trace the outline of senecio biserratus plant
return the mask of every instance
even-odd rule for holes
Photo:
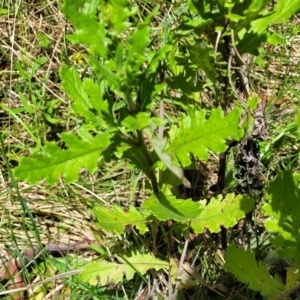
[[[268,31],[271,25],[286,21],[300,9],[300,0],[278,0],[275,5],[271,0],[219,0],[146,2],[148,10],[141,10],[138,3],[122,0],[65,0],[62,9],[67,20],[75,26],[75,33],[66,36],[71,43],[85,45],[88,50],[88,71],[84,76],[73,66],[62,66],[60,72],[62,91],[72,100],[71,109],[73,114],[81,118],[81,126],[74,132],[65,132],[60,135],[65,146],[62,150],[56,142],[47,142],[28,157],[22,157],[14,171],[15,178],[35,183],[44,178],[48,184],[56,184],[61,177],[67,183],[75,182],[82,167],[92,174],[107,161],[126,160],[131,167],[143,171],[149,182],[149,195],[140,207],[130,206],[125,209],[116,203],[108,207],[98,205],[92,209],[102,231],[123,234],[128,225],[141,235],[153,234],[153,228],[161,229],[167,236],[177,229],[164,226],[169,219],[179,228],[183,242],[189,230],[200,235],[205,230],[211,234],[232,227],[254,209],[255,201],[248,193],[219,193],[209,200],[195,201],[174,196],[174,186],[192,187],[185,171],[193,164],[194,158],[203,163],[210,158],[210,154],[221,155],[234,142],[239,142],[254,131],[256,120],[253,116],[259,105],[259,100],[252,97],[247,84],[247,55],[257,55],[258,48],[261,43],[277,43],[281,41],[280,34]],[[267,189],[263,210],[265,221],[264,225],[271,235],[271,242],[279,258],[294,258],[293,271],[300,267],[300,226],[299,175],[286,171],[279,174],[276,179]],[[169,290],[170,296],[178,288],[179,274],[183,264],[172,263],[169,257],[161,255],[154,249],[142,250],[135,246],[124,254],[116,251],[114,261],[102,258],[86,264],[79,278],[93,285],[98,284],[104,286],[112,282],[116,284],[126,279],[131,280],[136,272],[141,278],[149,269],[168,270],[174,291]],[[258,292],[267,299],[281,298],[299,279],[299,274],[288,287],[276,277],[272,277],[266,265],[257,259],[254,253],[231,244],[226,250],[224,268],[254,291]],[[201,100],[204,92],[211,101],[211,106]],[[245,111],[249,114],[247,123],[241,121]],[[178,117],[171,117],[175,109]]]

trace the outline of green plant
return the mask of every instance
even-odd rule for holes
[[[210,152],[222,154],[232,142],[241,140],[245,134],[251,135],[255,121],[255,109],[258,103],[242,101],[241,92],[250,98],[250,87],[246,80],[247,66],[242,55],[247,53],[256,54],[261,41],[277,41],[279,36],[268,31],[270,25],[284,21],[300,9],[300,1],[292,1],[289,7],[285,1],[278,1],[272,12],[267,9],[271,1],[188,1],[176,5],[176,13],[161,24],[162,36],[153,29],[157,16],[164,7],[147,4],[152,12],[137,16],[138,5],[121,0],[111,1],[91,0],[83,2],[66,0],[63,9],[64,15],[76,26],[76,32],[68,37],[72,43],[84,43],[89,49],[87,60],[92,72],[91,76],[81,75],[75,67],[63,66],[60,72],[63,90],[72,100],[71,111],[82,120],[75,133],[67,132],[60,134],[65,149],[53,142],[46,142],[44,146],[27,157],[20,158],[19,166],[15,168],[14,175],[31,183],[44,179],[50,184],[55,184],[61,177],[68,183],[77,180],[80,169],[85,168],[92,174],[103,163],[118,160],[128,161],[132,167],[143,171],[149,182],[150,196],[139,209],[131,205],[126,210],[118,205],[110,207],[97,206],[93,210],[101,229],[121,234],[131,225],[142,235],[158,227],[164,232],[165,221],[172,219],[179,227],[170,230],[179,231],[183,240],[190,228],[196,233],[202,233],[204,229],[209,229],[211,233],[219,232],[221,227],[230,228],[254,208],[254,200],[245,195],[218,195],[206,201],[195,202],[191,199],[177,199],[172,188],[181,184],[190,189],[191,184],[184,171],[192,166],[195,158],[204,161],[208,160]],[[149,247],[143,251],[133,246],[125,254],[116,250],[115,262],[108,262],[104,258],[86,265],[80,277],[92,284],[109,284],[112,280],[116,283],[122,281],[124,274],[129,281],[136,271],[144,280],[143,273],[149,269],[174,268],[170,272],[175,283],[178,269],[167,262],[166,257],[154,258]],[[264,280],[269,274],[264,268],[257,284],[251,284],[251,278],[242,280],[254,290],[262,291],[262,295],[275,296],[268,292],[274,283],[274,279]],[[230,267],[234,259],[231,255],[234,248],[230,247],[227,254],[228,260],[225,266],[237,276],[240,271]],[[200,101],[200,93],[206,93],[213,101],[214,108],[209,108]],[[242,107],[250,112],[246,122],[240,126]],[[111,270],[119,271],[118,276],[110,278]],[[181,117],[171,117],[175,108]],[[240,90],[236,87],[238,79],[242,84]],[[234,104],[238,107],[229,112],[229,107]],[[277,282],[278,293],[284,288]],[[260,285],[266,280],[267,290]],[[272,212],[266,209],[265,214],[269,216]],[[171,109],[166,107],[171,103],[175,105]],[[279,217],[272,215],[278,223]]]

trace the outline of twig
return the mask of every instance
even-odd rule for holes
[[[235,53],[235,54],[239,59],[242,64],[237,70],[237,73],[243,85],[243,88],[246,95],[246,97],[247,99],[250,95],[249,83],[248,76],[247,76],[242,72],[241,68],[243,67],[245,68],[247,73],[249,73],[249,67],[240,54],[238,50],[235,45],[234,31],[235,30],[231,29],[231,41],[232,47]]]
[[[95,193],[90,190],[86,188],[81,185],[78,184],[74,182],[72,183],[71,184],[76,186],[80,188],[90,194],[94,197],[101,201],[104,205],[110,208],[111,208],[111,205],[106,201],[101,197]]]
[[[162,121],[163,121],[164,117],[164,90],[162,90],[160,94],[159,112],[159,116]],[[161,62],[160,67],[160,82],[164,82],[165,81],[164,74],[164,70],[163,66],[164,66]],[[164,125],[160,125],[158,131],[158,137],[161,139],[163,139],[164,129]]]
[[[296,284],[290,288],[281,293],[277,296],[276,300],[280,300],[285,298],[298,290],[300,290],[300,283],[298,283]]]
[[[217,59],[217,53],[218,47],[222,34],[222,32],[224,31],[220,30],[217,35],[216,42],[215,41],[214,56],[214,60],[216,63]]]
[[[159,114],[159,116],[163,123],[164,115],[164,90],[162,90],[160,94]],[[158,138],[162,140],[164,136],[164,126],[163,124],[159,126],[158,131]],[[163,82],[164,80],[164,71],[163,67],[161,67],[160,72],[160,81]],[[162,181],[163,173],[161,168],[159,171],[159,182],[161,182]]]
[[[189,241],[188,238],[186,238],[184,246],[179,263],[178,267],[177,276],[178,278],[180,274],[181,273],[183,268],[184,260],[185,259],[188,246]],[[170,299],[177,299],[178,289],[178,282],[175,287],[174,291],[171,296]]]
[[[179,263],[178,269],[178,273],[177,275],[179,274],[182,268],[184,260],[186,255],[188,244],[189,243],[188,238],[186,238],[184,246],[181,257]]]
[[[164,101],[162,98],[160,101],[159,116],[162,121],[164,118]],[[164,125],[160,125],[159,128],[158,133],[158,137],[161,139],[163,139],[164,127]]]
[[[185,271],[196,279],[205,286],[212,291],[221,296],[223,297],[225,296],[211,286],[206,283],[196,271],[187,264],[183,264],[182,267]]]
[[[233,49],[230,49],[230,52],[228,60],[228,66],[227,70],[228,74],[227,73],[229,83],[236,98],[240,100],[243,104],[244,101],[236,91],[236,89],[234,85],[233,84],[231,74],[232,62],[234,53]]]
[[[234,31],[235,30],[231,29],[231,36],[232,46],[235,52],[235,53],[242,63],[244,65],[248,67],[247,65],[240,54],[235,45]]]

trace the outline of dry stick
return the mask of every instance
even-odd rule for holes
[[[42,299],[44,300],[55,299],[55,295],[57,298],[58,293],[61,293],[62,289],[66,286],[65,285],[63,282],[62,284],[60,284],[53,289]]]
[[[178,268],[177,277],[179,276],[182,269],[183,269],[183,265],[187,250],[189,241],[188,242],[188,238],[186,238],[183,250],[179,263]],[[169,300],[173,299],[172,300],[177,298],[178,290],[178,284],[176,284],[174,291],[170,296]]]
[[[235,45],[234,32],[232,28],[230,33],[231,39],[231,41],[232,47],[234,51],[236,56],[238,57],[242,64],[237,70],[238,75],[243,85],[243,88],[246,95],[246,98],[249,98],[250,96],[249,80],[247,76],[245,76],[241,70],[242,67],[244,67],[248,73],[249,71],[249,67],[247,63],[245,62]],[[244,104],[243,98],[242,100],[242,104]]]
[[[51,243],[45,246],[44,249],[40,249],[40,247],[36,247],[32,249],[27,250],[24,254],[24,258],[26,259],[28,263],[37,258],[42,251],[46,251],[50,254],[57,253],[61,255],[64,253],[71,251],[75,251],[89,248],[89,244],[94,241],[90,241],[84,240],[82,241],[70,244],[61,244]],[[20,265],[16,265],[20,268],[22,266]]]
[[[164,117],[164,99],[163,101],[164,95],[164,90],[162,90],[160,94],[159,114],[160,119],[163,121]],[[158,131],[158,138],[162,140],[164,136],[164,125],[160,125]],[[163,68],[161,68],[160,71],[160,81],[162,82],[164,81],[164,77]],[[163,173],[161,169],[159,171],[159,182],[161,182],[162,181]]]
[[[300,290],[300,283],[298,283],[296,284],[290,288],[281,293],[277,296],[276,300],[280,300],[285,298],[298,290]]]
[[[188,238],[186,238],[182,254],[180,260],[178,269],[178,273],[177,276],[179,275],[183,265],[187,250],[188,244],[189,243]]]
[[[159,116],[162,121],[164,118],[164,102],[162,98],[160,101]],[[159,126],[158,135],[159,138],[162,139],[163,139],[164,125],[160,125],[162,126]],[[163,98],[163,95],[162,96]]]
[[[237,93],[234,85],[232,81],[231,74],[232,65],[233,57],[236,55],[239,59],[242,64],[243,65],[236,68],[236,72],[240,79],[241,80],[246,97],[247,98],[250,96],[249,81],[247,77],[241,70],[241,67],[244,67],[247,71],[248,73],[249,67],[247,64],[243,59],[235,45],[234,32],[233,28],[232,30],[231,28],[231,48],[229,57],[228,62],[228,80],[236,98],[240,100],[242,105],[246,103],[245,102],[243,98]]]
[[[177,293],[175,295],[175,290],[173,294],[172,285],[172,280],[171,271],[171,267],[169,270],[168,283],[169,299],[170,300],[174,299],[172,298],[175,297]]]
[[[231,29],[231,36],[232,46],[235,52],[235,53],[238,57],[239,58],[243,65],[247,66],[247,65],[240,54],[235,45],[234,31],[235,30]]]
[[[234,50],[235,54],[239,59],[244,67],[246,68],[247,72],[249,71],[249,67],[240,54],[238,50],[235,45],[234,31],[235,30],[231,29],[231,38],[232,46]],[[237,72],[242,82],[244,90],[245,93],[247,98],[250,96],[249,81],[248,79],[238,67]],[[243,100],[242,101],[243,103]]]
[[[230,49],[230,52],[228,61],[228,65],[227,69],[228,75],[227,73],[229,83],[236,98],[240,100],[242,104],[244,101],[237,92],[235,87],[232,81],[231,72],[232,66],[232,62],[234,53],[233,49]]]
[[[109,208],[111,208],[111,205],[106,201],[101,197],[95,193],[88,189],[74,182],[75,183],[71,183],[71,184],[76,186],[90,194],[94,197],[99,200],[106,206]]]
[[[218,32],[215,44],[214,55],[214,61],[217,62],[217,53],[218,47],[222,34],[223,31],[222,30]]]
[[[219,295],[223,297],[224,297],[224,295],[205,282],[201,276],[191,267],[187,264],[183,264],[182,267],[186,272],[192,276],[209,289]]]

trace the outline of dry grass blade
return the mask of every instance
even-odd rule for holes
[[[46,283],[55,281],[59,279],[61,279],[78,274],[83,270],[81,269],[77,269],[79,270],[74,270],[64,273],[51,277],[53,278],[48,278],[37,283],[31,284],[25,287],[17,289],[14,289],[7,291],[0,292],[0,296],[1,296],[14,293],[28,290],[40,285],[42,285]]]

